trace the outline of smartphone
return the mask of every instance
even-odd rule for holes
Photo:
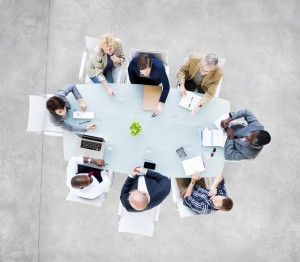
[[[151,169],[151,170],[155,170],[156,164],[155,163],[147,162],[148,161],[144,162],[144,168]]]
[[[181,147],[177,149],[176,152],[181,159],[187,156],[185,152],[183,147]]]

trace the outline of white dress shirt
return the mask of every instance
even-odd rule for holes
[[[103,193],[108,191],[110,183],[109,175],[108,175],[107,171],[101,171],[101,176],[103,180],[100,184],[97,179],[93,177],[93,182],[85,188],[83,189],[77,189],[73,188],[71,184],[71,180],[74,176],[79,175],[78,173],[77,175],[78,169],[78,165],[80,164],[84,164],[84,162],[83,157],[72,157],[69,161],[67,169],[67,177],[66,184],[70,191],[80,197],[86,198],[89,199],[93,199],[99,196]],[[81,175],[87,175],[86,172],[85,174],[79,174]]]

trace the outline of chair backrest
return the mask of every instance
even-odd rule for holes
[[[94,48],[99,44],[100,38],[96,38],[85,36],[85,38],[86,50],[92,52],[92,53],[94,52]]]
[[[155,222],[159,220],[158,219],[160,209],[160,205],[152,209],[141,212],[128,212],[123,206],[121,202],[120,201],[119,208],[118,216],[119,218],[119,225],[118,232],[123,232],[132,233],[153,237]]]
[[[66,199],[67,201],[71,201],[83,204],[91,205],[99,207],[101,207],[102,203],[106,198],[107,194],[106,192],[102,193],[101,195],[94,199],[86,199],[78,196],[71,192],[70,191]]]
[[[29,95],[29,113],[27,131],[30,132],[45,132],[46,135],[53,135],[57,136],[57,135],[61,136],[63,132],[62,129],[52,124],[49,118],[48,111],[46,107],[46,102],[48,97],[53,96],[51,95],[38,95],[40,96]]]
[[[144,53],[148,54],[153,57],[157,59],[165,66],[169,65],[168,64],[167,50],[144,50],[132,48],[131,50],[130,59],[131,60],[135,57],[142,53]]]

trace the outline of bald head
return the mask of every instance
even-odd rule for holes
[[[130,204],[135,210],[140,211],[144,210],[147,206],[149,201],[148,202],[148,197],[145,195],[147,194],[138,190],[135,191],[131,192],[128,199]]]

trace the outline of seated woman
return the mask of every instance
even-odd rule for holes
[[[80,126],[73,126],[63,121],[68,118],[67,112],[71,107],[70,103],[66,97],[71,91],[78,102],[83,112],[84,111],[86,110],[86,106],[83,101],[80,93],[74,84],[66,86],[64,88],[56,92],[55,95],[47,100],[46,106],[49,111],[49,116],[52,123],[56,126],[60,126],[62,129],[73,132],[85,132],[88,130],[97,128],[95,124],[91,125],[82,127]]]
[[[113,83],[113,71],[124,62],[125,56],[120,39],[118,39],[108,34],[104,34],[100,38],[99,46],[95,46],[95,54],[91,58],[87,66],[87,73],[90,79],[95,83],[102,83],[106,89],[109,95],[114,95],[113,91],[107,83]]]
[[[96,159],[85,157],[79,156],[77,157],[73,157],[69,160],[67,170],[67,177],[66,184],[70,191],[76,195],[83,198],[89,199],[93,199],[99,196],[103,193],[108,191],[110,183],[108,172],[104,170],[94,169],[88,173],[78,173],[78,165],[82,165],[85,163],[92,163],[102,168],[105,164],[104,160],[100,159]]]

